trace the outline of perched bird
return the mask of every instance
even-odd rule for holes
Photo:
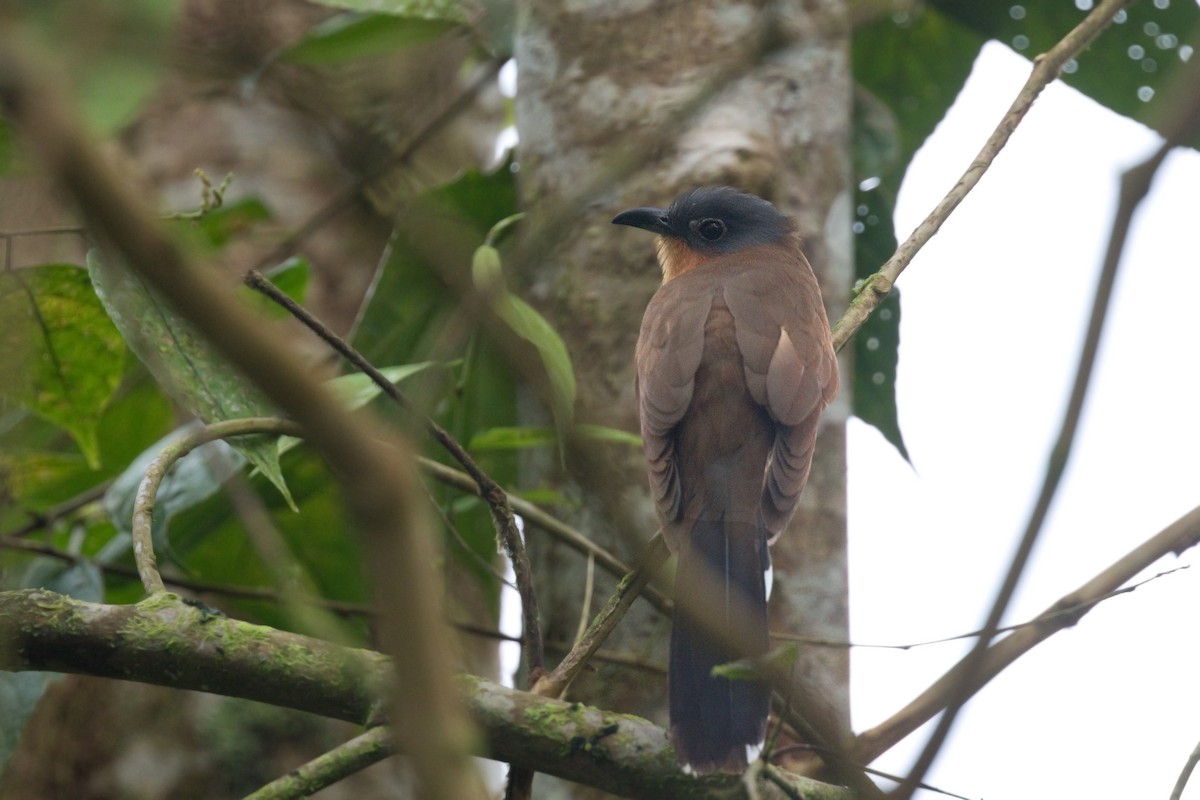
[[[793,516],[810,469],[820,415],[838,391],[839,379],[830,331],[817,280],[800,249],[795,224],[766,200],[725,187],[696,189],[676,199],[669,208],[638,208],[618,214],[612,222],[654,232],[664,281],[646,308],[636,349],[637,390],[648,477],[666,541],[678,558],[668,678],[672,742],[681,765],[697,773],[744,770],[764,741],[771,691],[765,682],[713,676],[714,666],[763,655],[768,649],[766,573],[770,566],[769,549]]]

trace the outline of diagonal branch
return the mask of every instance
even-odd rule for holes
[[[896,791],[897,796],[906,800],[911,796],[938,754],[962,706],[977,689],[975,685],[988,659],[988,649],[997,631],[1038,539],[1070,457],[1088,391],[1112,294],[1134,213],[1148,192],[1156,174],[1169,152],[1180,143],[1193,139],[1200,128],[1200,100],[1194,93],[1200,67],[1194,64],[1184,67],[1169,89],[1175,103],[1171,105],[1163,144],[1145,161],[1122,174],[1119,201],[1094,297],[1092,309],[1070,396],[1058,436],[1049,457],[1042,485],[1018,547],[977,642],[960,664],[961,671],[951,689],[942,715],[906,780]],[[1113,13],[1127,3],[1123,0],[1111,0],[1100,5],[1068,38],[1072,37],[1103,11],[1108,15],[1094,22],[1096,33],[1109,22]]]
[[[1180,553],[1200,543],[1200,507],[1197,507],[1131,551],[1089,581],[1063,597],[1037,617],[1034,623],[1023,627],[989,647],[972,675],[968,676],[969,656],[960,661],[903,709],[881,724],[858,735],[850,750],[850,757],[860,763],[869,763],[945,709],[955,688],[963,684],[965,676],[971,678],[965,689],[968,696],[975,693],[1018,658],[1055,633],[1074,625],[1097,604],[1098,599],[1111,595],[1144,569],[1169,553]]]

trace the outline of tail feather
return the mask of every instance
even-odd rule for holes
[[[698,773],[718,771],[741,772],[747,767],[747,749],[763,743],[769,708],[769,685],[759,680],[735,680],[711,675],[714,666],[764,654],[768,648],[767,610],[764,578],[766,539],[760,526],[728,524],[721,520],[699,520],[680,551],[676,577],[676,598],[669,663],[669,697],[672,742],[680,762]]]

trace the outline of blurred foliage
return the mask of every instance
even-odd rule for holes
[[[113,133],[131,121],[141,104],[160,82],[171,42],[170,29],[183,0],[89,0],[85,3],[69,0],[25,0],[17,3],[26,35],[43,44],[55,57],[54,66],[70,78],[86,120],[94,131],[103,134]]]
[[[0,533],[30,527],[42,543],[107,564],[131,565],[125,516],[128,475],[106,505],[98,500],[107,484],[140,460],[178,425],[171,403],[152,378],[179,383],[124,356],[126,347],[163,320],[142,356],[172,350],[189,337],[148,294],[131,291],[131,306],[110,300],[108,311],[125,322],[114,327],[78,265],[49,264],[0,277]],[[567,423],[573,381],[567,349],[544,319],[502,284],[506,242],[492,228],[517,212],[515,170],[503,168],[490,175],[469,172],[443,186],[423,191],[400,214],[370,296],[355,326],[353,342],[372,363],[389,366],[417,408],[451,432],[501,485],[530,497],[555,500],[552,487],[518,485],[517,454],[531,447],[555,448],[562,431],[518,425],[517,397],[541,397],[561,427]],[[856,269],[860,279],[872,273],[896,248],[891,210],[909,162],[956,98],[984,42],[993,38],[1029,56],[1048,48],[1082,18],[1081,3],[1065,0],[1023,5],[993,0],[932,0],[864,24],[854,32],[855,103]],[[108,134],[127,124],[162,74],[178,3],[159,0],[42,1],[17,3],[28,34],[54,49],[93,129]],[[1137,3],[1072,65],[1064,80],[1119,113],[1154,124],[1163,91],[1193,39],[1200,13],[1194,2]],[[258,471],[247,476],[310,583],[326,598],[366,602],[359,543],[347,528],[343,503],[322,462],[306,447],[297,445],[279,455],[275,480],[287,485],[298,514]],[[470,8],[448,0],[323,0],[348,14],[336,16],[278,57],[324,65],[407,45],[477,22],[500,52],[511,52],[512,3],[494,0]],[[180,470],[164,558],[164,571],[223,586],[274,587],[275,575],[261,560],[215,480]],[[906,453],[894,406],[901,301],[897,293],[885,303],[856,339],[855,412]],[[445,553],[479,579],[495,610],[499,586],[488,568],[498,552],[490,516],[479,500],[431,483],[429,489],[454,535]],[[228,251],[253,224],[270,216],[265,205],[250,196],[173,227],[186,246],[207,256]],[[90,597],[102,596],[94,568],[0,550],[0,579],[7,588],[37,581]],[[419,442],[426,455],[457,467],[424,433],[423,426],[354,377],[347,403],[371,401],[376,411]],[[245,406],[244,389],[214,360],[194,393]],[[284,627],[292,622],[277,602],[229,598],[225,604],[244,617]],[[291,259],[271,274],[291,297],[302,300],[310,282],[309,264]],[[0,176],[31,168],[20,160],[11,129],[0,120]],[[138,581],[106,574],[102,589],[107,600],[126,603],[142,596]],[[576,428],[575,434],[632,447],[637,440],[617,430]],[[21,706],[1,711],[19,718],[41,684],[13,690]],[[360,617],[347,623],[346,635],[366,642],[368,626]],[[183,358],[185,374],[208,358],[192,350]],[[256,299],[250,304],[265,318],[278,319],[278,310]],[[73,507],[63,515],[29,526],[66,502]]]

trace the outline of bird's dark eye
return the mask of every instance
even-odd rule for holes
[[[704,239],[711,242],[715,242],[722,238],[726,231],[726,226],[721,220],[714,218],[706,218],[695,222],[692,225],[693,229]]]

